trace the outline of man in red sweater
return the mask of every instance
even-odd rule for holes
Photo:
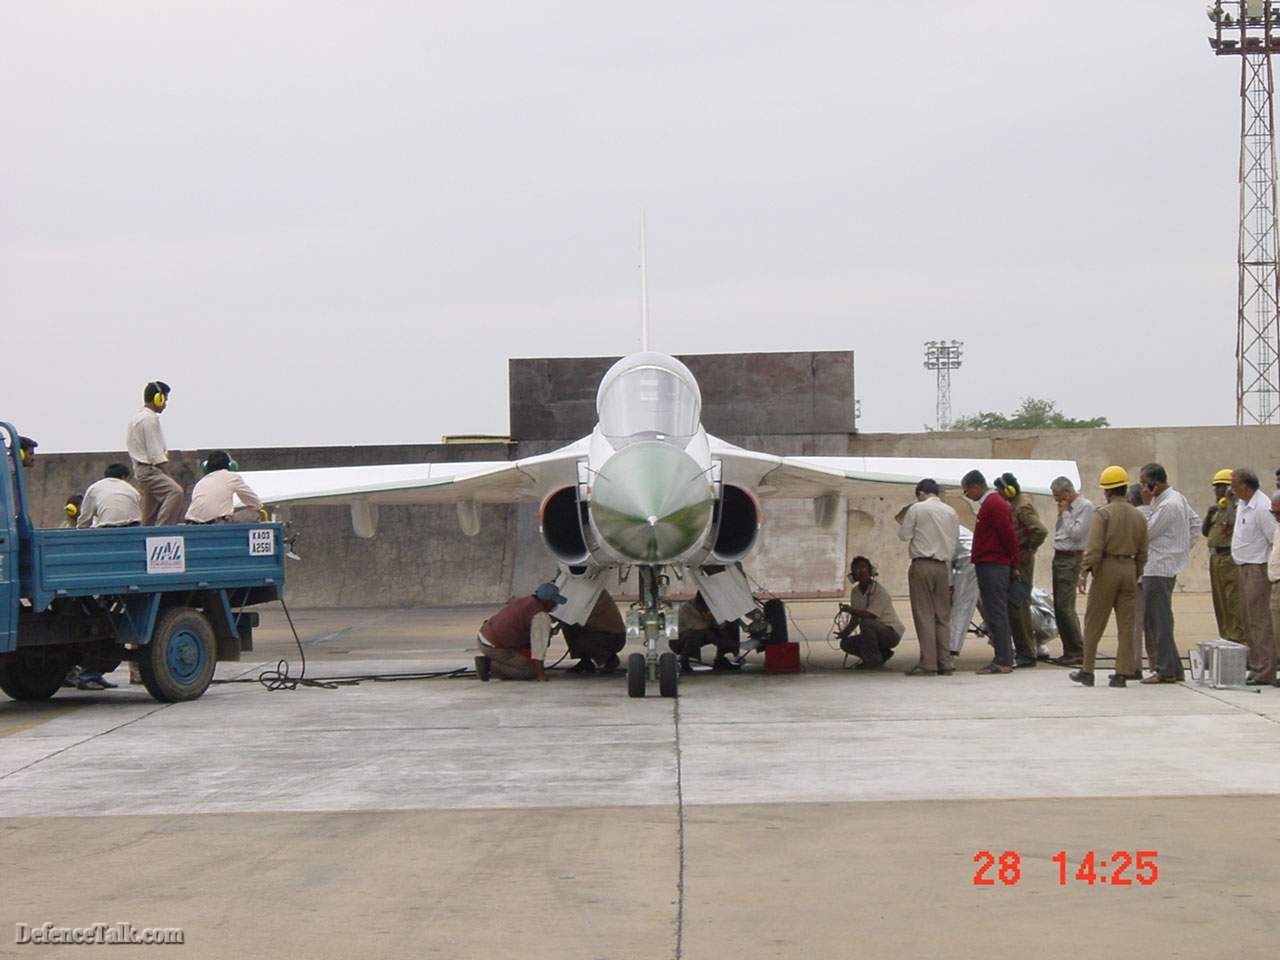
[[[477,639],[481,655],[475,658],[477,674],[482,681],[488,681],[491,676],[511,680],[547,680],[543,662],[550,638],[552,625],[549,613],[553,608],[567,601],[554,582],[542,583],[531,595],[513,599],[480,626]]]
[[[990,489],[983,474],[977,470],[971,470],[960,480],[965,497],[979,504],[971,551],[971,559],[977,575],[984,619],[994,642],[995,656],[992,662],[978,670],[978,674],[1006,674],[1012,672],[1014,663],[1008,611],[1008,590],[1019,564],[1018,539],[1014,528],[1012,511],[1007,500]]]

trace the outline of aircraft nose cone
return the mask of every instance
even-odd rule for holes
[[[594,479],[589,504],[590,519],[599,538],[623,560],[636,563],[657,564],[670,562],[682,556],[702,540],[710,526],[713,505],[710,487],[704,470],[685,451],[662,441],[642,441],[623,448],[608,459]]]

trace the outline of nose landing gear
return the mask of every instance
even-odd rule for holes
[[[628,695],[633,698],[645,697],[648,680],[656,680],[661,697],[674,698],[678,696],[678,663],[676,655],[670,652],[658,653],[658,641],[663,638],[671,639],[678,635],[675,609],[661,594],[666,581],[660,574],[660,567],[639,567],[640,601],[628,617],[628,640],[644,639],[645,653],[631,653],[627,662],[627,677]]]

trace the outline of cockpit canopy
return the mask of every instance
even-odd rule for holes
[[[701,398],[696,379],[684,364],[672,357],[659,353],[647,352],[628,356],[614,364],[602,379],[597,396],[597,411],[601,431],[617,448],[638,440],[662,439],[685,446],[701,425]]]

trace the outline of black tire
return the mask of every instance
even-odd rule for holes
[[[770,629],[768,638],[766,642],[770,644],[788,642],[789,636],[786,608],[782,601],[776,598],[772,598],[763,603],[763,613]]]
[[[175,607],[164,611],[159,618],[150,642],[139,652],[138,664],[145,687],[156,700],[162,702],[177,702],[197,699],[205,692],[213,676],[216,660],[216,642],[212,627],[203,613],[188,607]]]
[[[647,667],[645,654],[639,653],[633,653],[628,656],[627,667],[627,674],[628,696],[634,698],[644,698],[646,690],[646,677]]]
[[[48,700],[60,689],[69,667],[65,659],[56,656],[38,657],[29,655],[0,664],[0,689],[12,699],[18,701]]]
[[[664,653],[659,657],[658,666],[659,690],[662,697],[669,698],[674,698],[678,696],[678,674],[679,670],[677,658],[674,653]]]

